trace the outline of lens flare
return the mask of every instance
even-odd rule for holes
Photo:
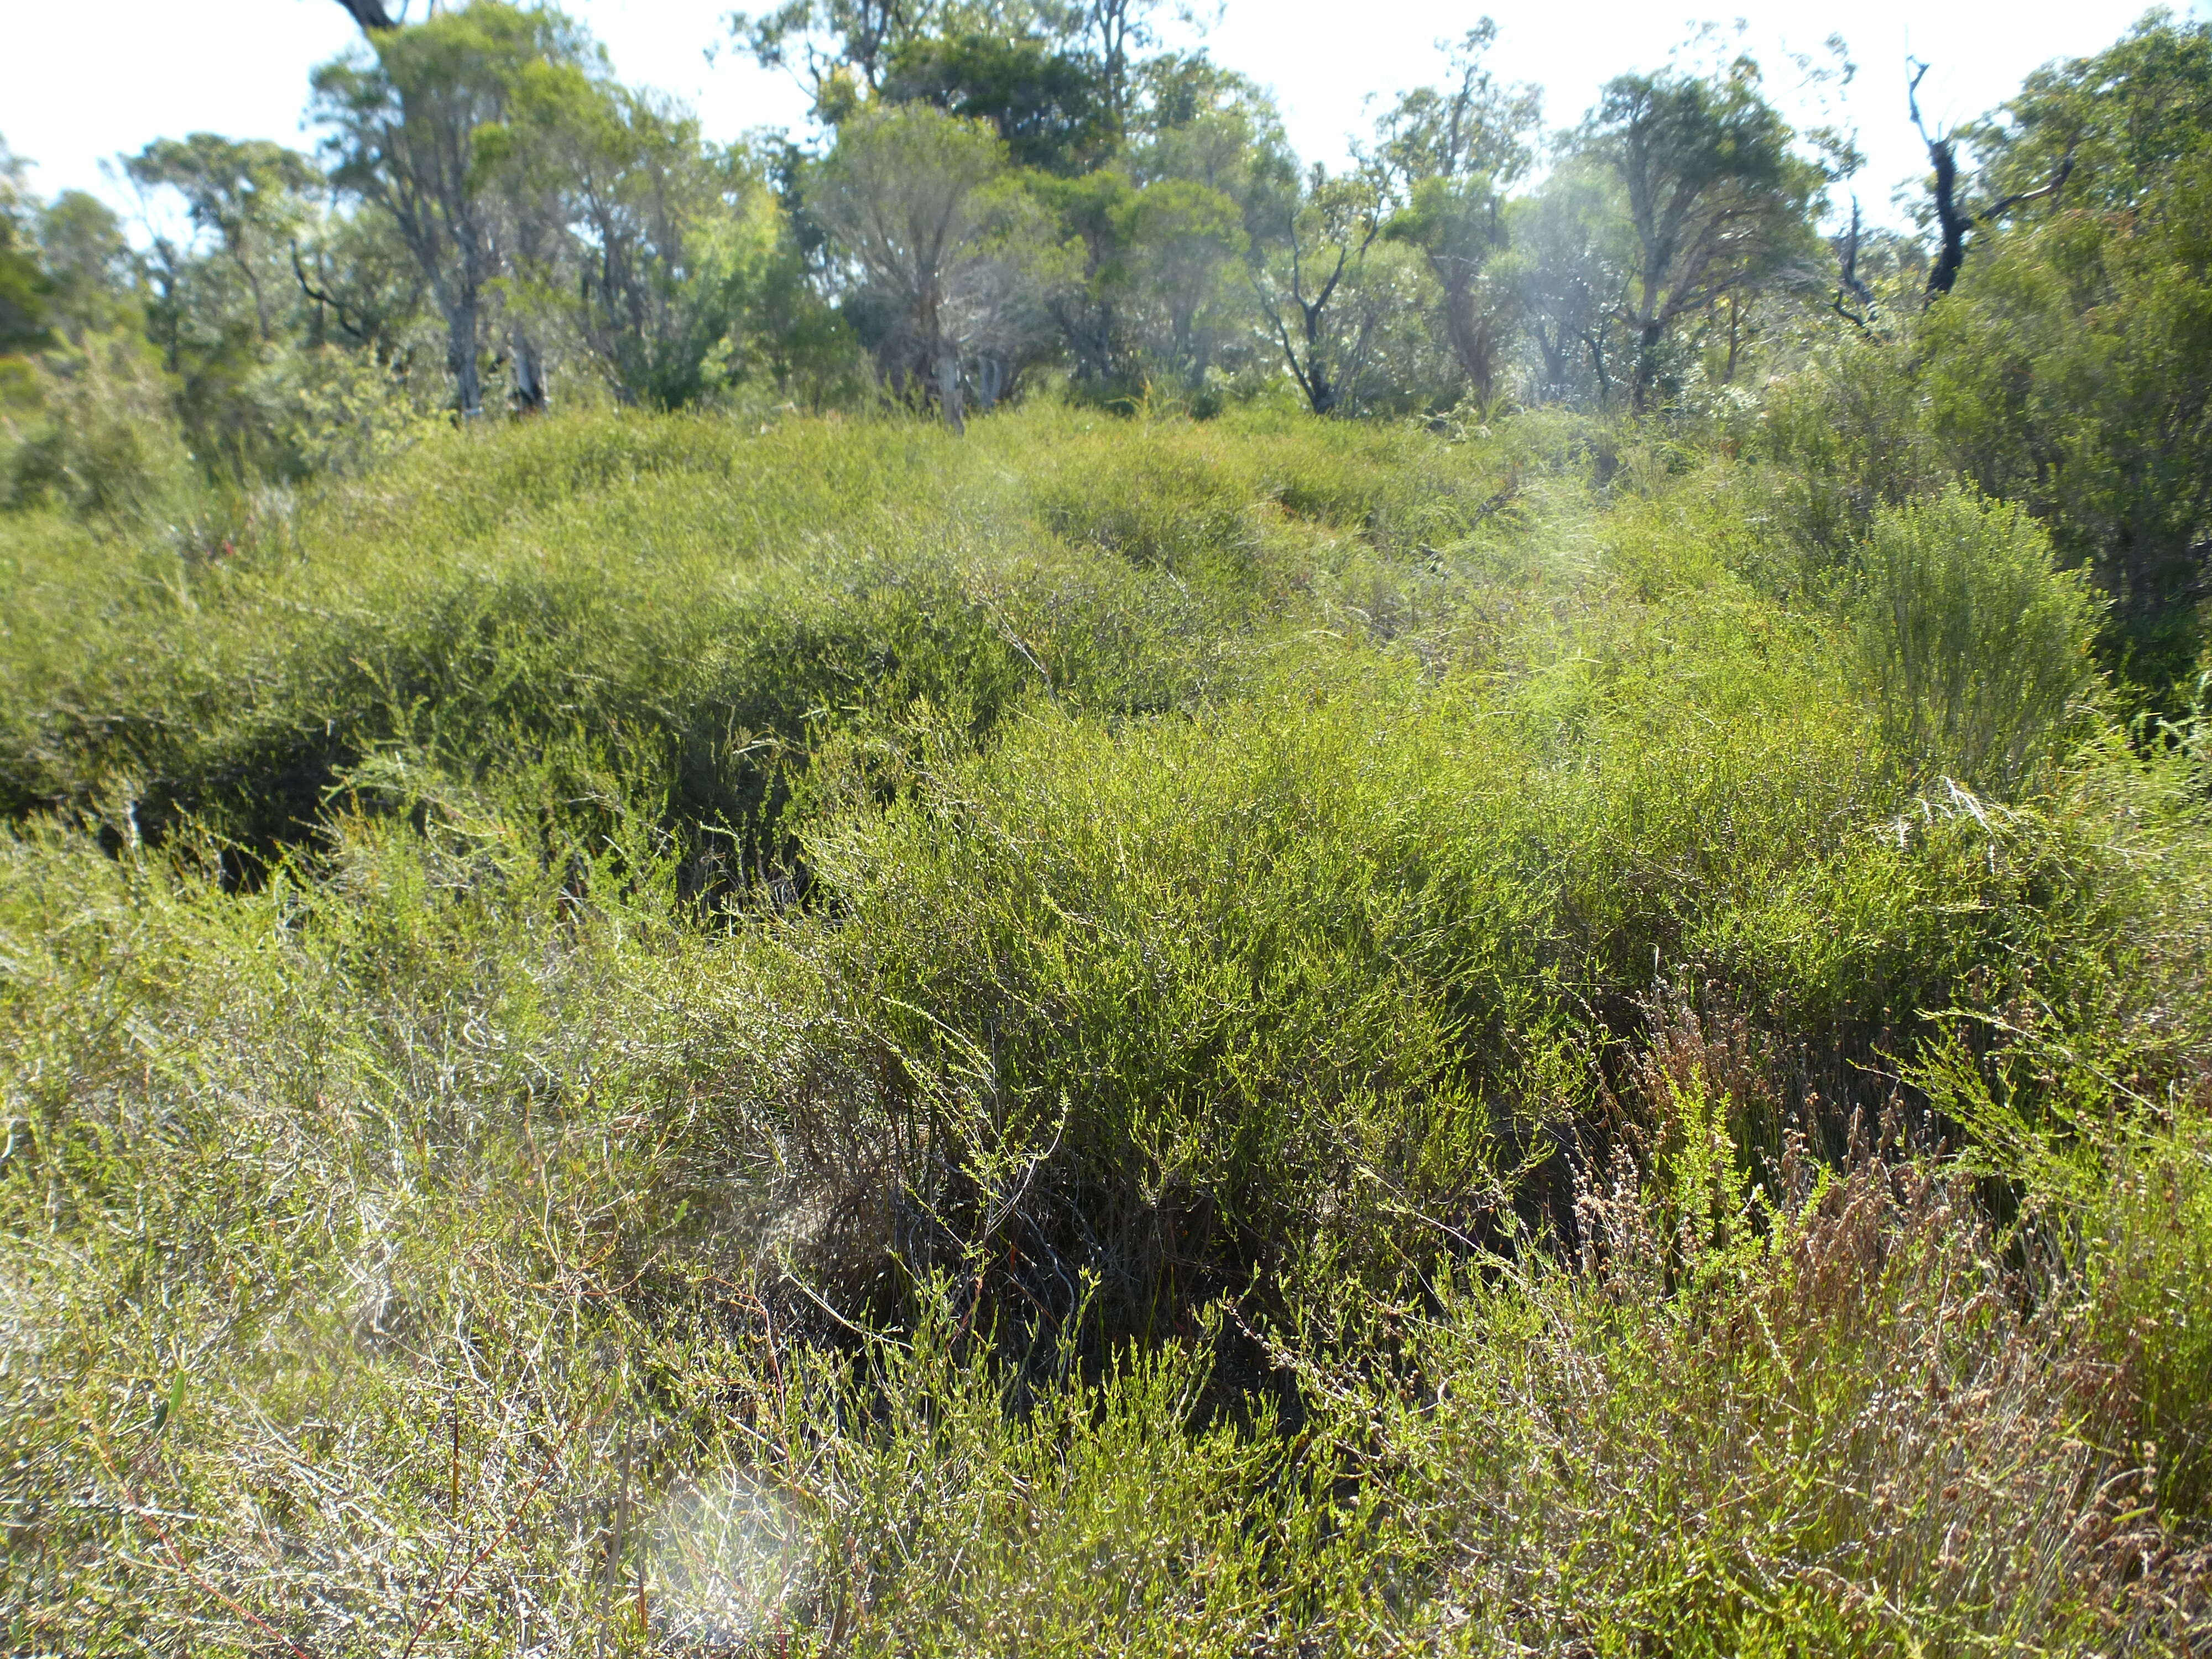
[[[806,1528],[790,1506],[749,1474],[732,1471],[682,1483],[654,1518],[653,1536],[655,1621],[664,1635],[720,1644],[741,1642],[776,1631],[802,1595],[813,1550]]]

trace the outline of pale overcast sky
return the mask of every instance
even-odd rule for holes
[[[1462,33],[1486,9],[1499,25],[1492,63],[1504,76],[1543,86],[1547,124],[1565,126],[1580,117],[1604,79],[1626,69],[1657,66],[1700,19],[1745,23],[1744,42],[1766,66],[1769,92],[1802,124],[1816,118],[1787,54],[1816,52],[1829,33],[1843,33],[1860,74],[1837,112],[1857,129],[1869,163],[1856,188],[1870,217],[1893,220],[1890,192],[1924,163],[1904,112],[1904,60],[1911,54],[1931,63],[1923,106],[1932,118],[1961,119],[1997,105],[2036,64],[2099,49],[2143,14],[2142,0],[1859,0],[1849,8],[1789,0],[1633,0],[1462,6],[1430,0],[1228,0],[1207,41],[1216,58],[1273,88],[1294,143],[1305,157],[1341,160],[1347,136],[1370,124],[1366,101],[1432,77],[1437,39]],[[309,145],[300,123],[308,70],[349,45],[353,26],[334,0],[226,0],[188,8],[152,0],[5,0],[11,15],[0,34],[0,137],[37,165],[33,181],[45,192],[79,186],[125,200],[101,176],[100,161],[161,137],[199,130]],[[752,126],[802,125],[805,100],[787,76],[763,72],[726,48],[726,0],[570,0],[567,9],[599,34],[620,76],[679,94],[698,108],[709,137],[727,139]]]

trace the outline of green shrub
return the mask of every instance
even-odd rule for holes
[[[632,785],[664,799],[674,828],[728,828],[769,843],[783,769],[822,730],[896,716],[913,702],[961,711],[978,736],[1021,696],[1050,695],[1107,708],[1168,706],[1201,691],[1252,612],[1249,597],[1012,535],[985,520],[947,543],[929,511],[890,516],[894,495],[940,495],[932,434],[864,428],[849,444],[821,428],[746,442],[710,422],[609,418],[478,445],[460,434],[410,455],[391,476],[338,489],[229,557],[179,562],[114,589],[56,576],[40,684],[21,683],[21,723],[0,770],[9,805],[128,810],[148,834],[189,812],[261,847],[312,833],[324,792],[364,757],[395,747],[469,776],[530,764],[544,744],[581,741],[618,746],[637,765]],[[420,507],[394,509],[402,487]]]
[[[2126,954],[2124,894],[2095,831],[2027,816],[1996,823],[1972,801],[1902,805],[1863,725],[1738,639],[1723,613],[1669,619],[1672,659],[1624,659],[1591,686],[1564,734],[1556,700],[1495,700],[1473,680],[1432,684],[1358,654],[1216,714],[1109,726],[1032,709],[980,757],[925,745],[897,805],[837,807],[826,778],[806,852],[834,919],[806,949],[846,1016],[832,1040],[836,1065],[867,1078],[910,1212],[897,1254],[1018,1281],[1030,1307],[1048,1307],[1085,1272],[1103,1276],[1102,1316],[1141,1321],[1183,1294],[1318,1260],[1382,1291],[1430,1249],[1518,1200],[1565,1224],[1565,1145],[1599,1146],[1626,1124],[1654,1133],[1658,1106],[1621,1117],[1622,1060],[1649,1029],[1654,982],[1680,979],[1707,1009],[1745,1021],[1732,1129],[1772,1154],[1790,1121],[1839,1147],[1851,1109],[1881,1103],[1875,1057],[1932,1031],[1927,1016],[1966,1001],[1990,1007],[2027,986],[2104,1008],[2153,1004],[2163,988]]]
[[[2089,654],[2097,611],[2081,575],[2054,568],[2047,535],[2024,513],[1954,487],[1937,498],[1877,513],[1866,549],[1854,614],[1889,741],[1899,753],[2000,793],[2016,790],[2080,732],[2079,707],[2097,681]]]
[[[51,501],[80,514],[120,519],[149,527],[191,509],[199,483],[151,349],[140,338],[93,333],[78,346],[51,356],[38,372],[40,415],[27,421],[6,457],[4,505],[19,507]]]
[[[1771,391],[1763,406],[1753,454],[1772,465],[1772,481],[1790,540],[1826,572],[1844,569],[1872,530],[1878,512],[1939,494],[1950,471],[1928,430],[1913,358],[1894,340],[1858,337],[1834,341]]]
[[[2141,1456],[2156,1472],[2158,1497],[2171,1513],[2201,1519],[2212,1516],[2212,1133],[2201,1111],[2191,1111],[2166,1133],[2144,1136],[2112,1164],[2106,1189],[2087,1210],[2081,1267],[2094,1340],[2116,1368],[2120,1393],[2136,1410],[2134,1426],[2149,1445]]]

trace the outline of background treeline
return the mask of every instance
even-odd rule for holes
[[[1858,161],[1847,133],[1791,131],[1742,57],[1617,77],[1577,125],[1547,133],[1537,88],[1503,84],[1486,68],[1486,20],[1443,55],[1432,82],[1397,98],[1346,171],[1300,165],[1265,94],[1201,52],[1160,52],[1145,0],[793,3],[732,25],[750,51],[811,81],[819,133],[804,148],[773,134],[720,147],[672,100],[618,83],[588,33],[557,12],[483,2],[386,29],[312,76],[314,155],[202,134],[155,143],[122,165],[149,204],[144,238],[82,192],[38,202],[0,158],[0,333],[11,500],[54,496],[94,513],[151,506],[188,475],[293,482],[387,453],[431,416],[608,399],[653,406],[851,407],[887,397],[931,408],[948,422],[1047,388],[1089,400],[1209,413],[1233,399],[1287,398],[1326,416],[1439,414],[1546,402],[1665,421],[1815,470],[1838,545],[1863,532],[1871,510],[1956,477],[2031,507],[2113,599],[2106,655],[2150,702],[2174,705],[2194,677],[2208,529],[2207,111],[2212,111],[2212,33],[2154,12],[2106,53],[2040,70],[2002,111],[1954,133],[1930,133],[1924,238],[1818,228],[1840,221]]]

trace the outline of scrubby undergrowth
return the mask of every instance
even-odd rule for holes
[[[1793,482],[1741,464],[1592,469],[1576,426],[1529,416],[1467,438],[1266,420],[1135,424],[1040,409],[980,422],[964,444],[908,423],[579,418],[449,439],[309,501],[273,501],[221,551],[46,517],[0,520],[0,1052],[5,1053],[0,1306],[9,1643],[27,1652],[2185,1652],[2212,1641],[2212,1145],[2204,785],[2195,727],[2129,745],[2087,663],[2096,614],[2025,519],[1956,491],[1886,515],[1847,560],[1799,526]]]

